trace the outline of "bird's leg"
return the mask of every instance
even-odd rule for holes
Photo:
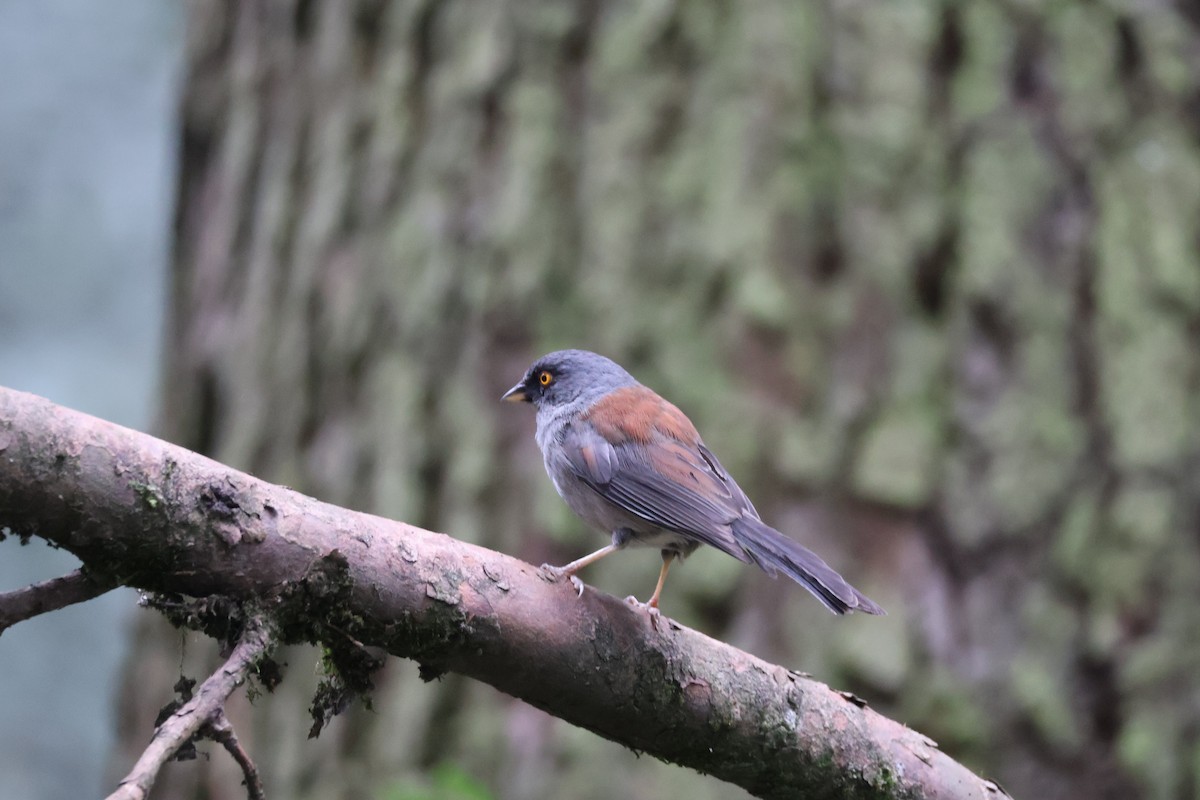
[[[671,564],[676,555],[675,551],[663,549],[661,554],[663,562],[654,592],[650,599],[644,604],[638,601],[636,597],[631,596],[626,600],[636,606],[644,606],[647,610],[650,617],[651,624],[656,632],[658,628],[658,621],[661,615],[659,608],[659,599]]]
[[[582,569],[598,561],[620,549],[617,545],[610,544],[588,555],[571,562],[561,567],[554,568],[560,575],[567,576],[573,575]]]
[[[658,609],[660,596],[671,564],[675,556],[674,551],[662,550],[662,559],[663,562],[658,580],[653,594],[646,604],[649,607],[656,610]]]
[[[582,596],[584,585],[575,575],[580,570],[622,548],[616,544],[610,544],[588,555],[560,567],[556,567],[546,564],[542,564],[542,571],[556,580],[565,577],[569,577],[577,590],[579,596]]]

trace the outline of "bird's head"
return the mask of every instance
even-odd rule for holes
[[[530,402],[540,409],[550,409],[582,402],[590,403],[618,388],[637,384],[636,380],[626,371],[612,360],[592,352],[580,350],[561,350],[544,355],[532,364],[519,382],[504,394],[501,399],[512,402]]]

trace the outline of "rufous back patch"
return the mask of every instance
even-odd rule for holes
[[[678,408],[644,386],[633,386],[617,389],[598,401],[583,415],[583,419],[590,421],[602,437],[614,446],[629,441],[648,443],[653,439],[655,433],[689,444],[699,443],[699,436],[694,426]]]

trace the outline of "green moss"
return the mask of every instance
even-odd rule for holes
[[[136,481],[132,481],[128,484],[145,506],[150,509],[157,510],[163,498],[159,488],[156,486]]]
[[[777,453],[775,465],[782,475],[794,481],[820,485],[833,475],[839,456],[838,442],[833,426],[824,424],[815,419],[801,418],[792,423],[781,426],[774,440]]]
[[[910,679],[915,657],[913,644],[908,630],[902,624],[887,624],[878,626],[856,625],[840,627],[837,642],[837,655],[845,664],[845,672],[864,685],[881,692],[902,692]],[[871,587],[859,585],[863,590],[887,607],[885,600],[870,591]]]
[[[1011,65],[1011,49],[1013,38],[1011,18],[1002,7],[991,4],[970,4],[963,7],[963,37],[972,44],[965,54],[964,62],[954,77],[953,94],[953,106],[956,114],[965,121],[981,119],[1007,108],[1007,78]]]
[[[1015,116],[1005,135],[990,141],[988,145],[973,149],[965,168],[963,194],[961,256],[961,290],[968,296],[1008,297],[1013,291],[1039,292],[1037,284],[1023,286],[1020,273],[1029,268],[1027,255],[1021,249],[1033,213],[1048,194],[1054,191],[1053,172],[1031,122]]]
[[[1038,654],[1027,652],[1015,657],[1010,670],[1011,688],[1020,713],[1031,723],[1038,735],[1038,740],[1055,747],[1058,752],[1073,752],[1083,744],[1083,731],[1071,708],[1070,699],[1061,674]]]
[[[788,296],[772,272],[762,268],[746,270],[741,279],[737,282],[736,297],[737,307],[748,320],[768,328],[785,330],[793,312]]]
[[[928,502],[934,489],[935,463],[939,435],[936,417],[918,408],[888,410],[868,431],[856,462],[853,480],[855,490],[865,497],[904,507],[917,508]]]
[[[1113,328],[1106,336],[1106,368],[1102,374],[1104,409],[1113,433],[1116,458],[1122,467],[1133,469],[1172,462],[1182,455],[1191,441],[1193,425],[1189,415],[1189,399],[1192,393],[1188,378],[1193,349],[1184,330],[1165,319],[1156,319],[1151,310],[1146,308],[1146,316],[1136,328],[1119,332]]]
[[[1113,32],[1112,16],[1105,10],[1084,4],[1067,4],[1057,13],[1048,15],[1062,83],[1062,115],[1069,130],[1101,130],[1125,124],[1126,101],[1120,92],[1114,91],[1112,68]]]
[[[434,767],[427,776],[397,781],[383,788],[378,795],[379,800],[488,800],[494,796],[485,784],[476,780],[461,767],[455,764],[444,762]]]
[[[898,786],[897,776],[895,772],[885,764],[880,766],[879,771],[871,778],[871,786],[880,791],[882,797],[891,798],[895,796]]]
[[[1087,586],[1094,577],[1093,555],[1099,536],[1100,516],[1097,497],[1092,492],[1082,491],[1074,495],[1055,536],[1051,539],[1051,552],[1056,569],[1062,574],[1074,580],[1078,586]]]
[[[920,729],[932,739],[946,752],[953,753],[957,760],[968,763],[985,761],[993,729],[994,721],[981,693],[966,686],[964,680],[943,667],[931,666],[923,675],[924,681],[911,685],[902,699],[902,707],[896,716],[902,719],[924,720]]]
[[[1123,725],[1117,743],[1117,749],[1120,760],[1149,790],[1146,796],[1153,798],[1165,798],[1177,796],[1178,785],[1173,778],[1184,771],[1178,761],[1179,745],[1182,732],[1160,713],[1149,709],[1145,712],[1136,713]],[[1200,748],[1193,747],[1193,756],[1197,763],[1193,767],[1200,766]],[[1192,774],[1200,775],[1200,769]]]
[[[1178,529],[1175,523],[1175,493],[1166,487],[1126,484],[1118,494],[1112,512],[1112,521],[1124,540],[1134,547],[1157,548],[1166,545]]]

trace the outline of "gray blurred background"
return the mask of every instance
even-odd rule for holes
[[[0,382],[138,429],[151,427],[160,370],[177,140],[176,120],[183,38],[183,15],[178,3],[136,0],[100,3],[71,0],[8,0],[0,3],[0,147]],[[0,638],[0,796],[16,800],[97,797],[108,793],[103,778],[114,740],[116,674],[128,647],[126,638],[137,595],[123,589],[93,601],[16,626]],[[0,591],[63,574],[79,562],[36,541],[23,549],[12,539],[0,544]]]

